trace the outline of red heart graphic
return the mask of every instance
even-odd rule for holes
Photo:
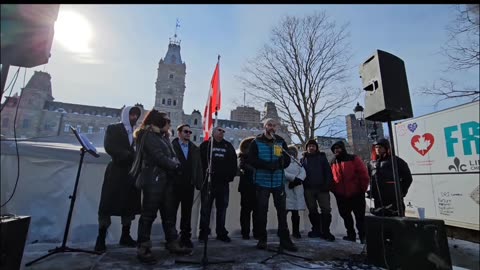
[[[423,156],[425,156],[433,146],[435,140],[433,135],[429,133],[426,133],[422,135],[416,135],[412,137],[411,142],[413,149]]]

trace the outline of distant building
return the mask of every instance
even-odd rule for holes
[[[346,122],[348,141],[352,150],[351,152],[360,156],[361,156],[364,161],[370,160],[373,139],[371,137],[371,133],[374,132],[374,122],[367,120],[357,120],[354,114],[350,114],[346,116]],[[381,122],[376,122],[377,129],[376,130],[377,138],[381,138],[384,137],[384,133],[383,126]]]
[[[106,128],[110,124],[121,121],[121,112],[124,107],[116,108],[59,102],[54,100],[52,93],[51,75],[41,71],[36,71],[25,87],[21,89],[21,94],[7,97],[2,107],[0,124],[2,137],[14,137],[14,123],[16,114],[16,127],[15,131],[17,138],[47,138],[71,134],[70,125],[91,138],[95,137],[98,144],[103,142],[102,138]],[[185,123],[189,124],[193,132],[191,138],[192,142],[198,145],[203,141],[202,115],[199,110],[193,110],[191,114],[184,114],[183,105],[185,89],[186,64],[182,60],[180,52],[180,41],[170,40],[165,57],[159,61],[155,86],[156,91],[154,108],[169,114],[172,124],[171,128],[172,138],[177,136],[176,129],[178,125]],[[226,129],[225,139],[231,141],[236,149],[243,138],[259,134],[264,130],[261,122],[266,116],[280,120],[274,102],[267,102],[263,113],[264,117],[260,118],[261,112],[253,108],[244,106],[238,107],[231,112],[231,120],[219,119],[219,124]],[[292,141],[287,132],[287,126],[281,125],[277,134],[281,136],[289,143]],[[144,111],[144,116],[149,111]]]

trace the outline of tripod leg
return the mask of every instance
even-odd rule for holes
[[[57,248],[55,248],[45,255],[36,259],[25,264],[26,267],[27,265],[27,267],[39,261],[52,255],[60,252],[61,251]]]
[[[65,252],[81,252],[91,254],[100,255],[101,253],[93,251],[86,250],[75,248],[66,247]]]

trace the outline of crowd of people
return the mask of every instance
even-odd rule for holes
[[[94,250],[100,253],[106,251],[106,238],[111,216],[121,216],[122,230],[119,245],[137,247],[137,258],[141,263],[156,264],[156,259],[152,253],[151,230],[159,211],[166,242],[165,248],[174,254],[189,254],[193,250],[191,219],[195,189],[199,190],[201,195],[200,225],[198,239],[201,243],[208,240],[210,233],[210,218],[213,202],[216,207],[216,239],[225,242],[232,241],[225,226],[226,216],[229,200],[230,184],[236,176],[240,177],[238,188],[240,195],[240,224],[242,239],[250,239],[250,231],[257,242],[257,249],[267,249],[267,215],[269,200],[272,194],[278,222],[277,234],[282,248],[294,252],[299,249],[289,237],[301,238],[299,212],[308,209],[308,215],[312,228],[307,237],[336,241],[330,230],[332,216],[331,212],[330,191],[335,196],[338,208],[346,229],[344,240],[355,241],[365,242],[364,218],[366,206],[365,195],[374,200],[373,214],[398,215],[399,211],[396,201],[391,160],[395,158],[397,162],[402,197],[400,206],[404,209],[403,198],[407,193],[412,179],[407,163],[399,157],[392,157],[388,140],[382,139],[375,142],[372,160],[366,165],[358,156],[348,153],[342,141],[334,143],[330,149],[336,156],[329,162],[315,140],[308,140],[300,160],[297,147],[293,145],[288,146],[283,138],[276,134],[278,122],[273,119],[265,119],[263,132],[257,136],[245,138],[240,144],[238,157],[233,145],[224,139],[225,131],[222,127],[213,127],[211,138],[197,146],[189,140],[192,132],[188,123],[177,126],[178,137],[170,141],[171,121],[166,113],[151,109],[137,128],[137,122],[143,110],[135,106],[126,106],[122,112],[122,122],[107,126],[104,142],[105,150],[112,157],[105,172],[98,213],[99,231]],[[136,241],[130,236],[131,222],[140,214]],[[290,235],[287,219],[288,211],[291,215],[292,230]],[[177,213],[180,206],[179,234],[177,230]],[[356,234],[352,212],[355,218]]]

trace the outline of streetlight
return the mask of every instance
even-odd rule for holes
[[[365,130],[367,137],[371,138],[375,142],[378,136],[377,133],[377,126],[375,120],[373,123],[373,127],[372,125],[373,130],[369,135],[368,132],[368,128],[366,122],[364,118],[364,109],[357,101],[357,104],[354,109],[353,112],[354,110],[356,120],[360,121],[360,124],[361,126],[363,121],[365,125]]]

